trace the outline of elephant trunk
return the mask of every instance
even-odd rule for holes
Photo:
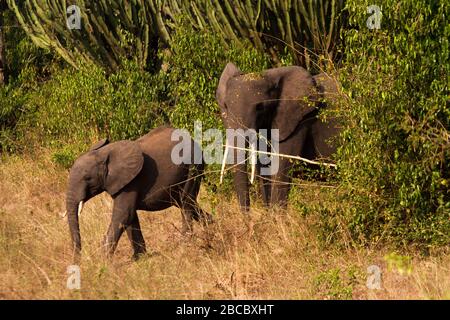
[[[75,261],[78,261],[80,256],[81,250],[81,240],[79,224],[79,215],[82,209],[83,205],[83,201],[78,197],[73,196],[69,190],[67,197],[66,206],[69,229],[71,236],[73,248],[73,252]]]
[[[233,179],[234,185],[237,195],[241,211],[248,212],[250,205],[249,186],[246,162],[239,164],[235,165],[233,169]]]
[[[236,137],[227,136],[227,140],[222,163],[220,179],[220,183],[222,183],[225,166],[230,155],[232,158],[232,170],[234,186],[238,200],[240,208],[242,212],[248,212],[250,207],[249,186],[247,167],[245,156],[245,150],[241,147],[246,147],[246,143],[244,146],[240,146]],[[251,144],[252,150],[250,154],[252,165],[256,162],[254,158],[256,154],[255,144]],[[252,181],[254,178],[254,169],[252,168]]]

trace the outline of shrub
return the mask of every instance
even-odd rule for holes
[[[59,149],[54,152],[52,156],[52,161],[57,164],[63,167],[64,168],[69,169],[82,151],[77,145],[65,145]]]
[[[360,272],[354,267],[350,267],[346,273],[338,268],[330,269],[320,273],[313,279],[313,286],[314,296],[319,295],[323,299],[343,300],[347,300],[352,299],[354,286],[359,282]]]
[[[349,202],[348,208],[339,214],[343,214],[349,229],[354,238],[368,240],[393,240],[397,243],[426,245],[450,243],[450,136],[449,73],[450,75],[449,50],[450,27],[448,23],[450,4],[446,1],[420,2],[409,0],[384,0],[377,3],[382,9],[381,30],[369,30],[366,26],[368,1],[352,1],[346,1],[352,27],[344,31],[346,60],[340,76],[349,102],[340,109],[347,120],[347,128],[342,135],[343,145],[339,152],[339,171],[344,191],[343,199]]]
[[[56,61],[53,55],[47,50],[41,49],[34,45],[30,39],[26,37],[25,32],[18,28],[12,27],[15,23],[12,12],[7,10],[3,14],[6,27],[4,30],[6,67],[7,69],[8,81],[6,85],[0,87],[0,152],[12,152],[18,149],[15,142],[19,137],[22,132],[17,127],[18,123],[23,116],[30,111],[25,108],[25,104],[31,92],[37,88],[40,82],[44,81],[49,75],[52,67]]]
[[[139,70],[137,66],[130,62],[125,64],[123,68],[108,76],[100,67],[91,66],[87,69],[76,71],[70,68],[63,68],[55,71],[52,78],[29,92],[22,101],[17,102],[13,108],[25,110],[15,128],[17,135],[16,145],[38,145],[56,148],[56,154],[68,154],[62,148],[67,144],[78,147],[71,151],[78,153],[98,138],[106,136],[113,140],[132,139],[142,135],[166,121],[163,104],[165,93],[165,82],[163,74],[152,75]],[[61,163],[61,157],[55,155],[54,159]],[[68,158],[64,155],[64,166]]]

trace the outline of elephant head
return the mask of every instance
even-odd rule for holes
[[[234,64],[228,63],[221,76],[216,93],[216,98],[220,107],[223,121],[227,129],[278,129],[279,133],[279,143],[287,140],[297,127],[300,122],[316,109],[319,98],[315,82],[310,73],[302,67],[293,66],[270,69],[260,73],[243,74]],[[248,182],[248,176],[245,163],[241,163],[234,166],[234,182],[241,208],[247,210],[249,205]],[[235,141],[227,141],[226,154],[228,150],[228,146],[236,148]]]
[[[142,168],[144,160],[143,154],[137,142],[129,141],[121,141],[110,144],[105,139],[92,146],[88,152],[80,156],[74,163],[70,171],[66,199],[66,207],[70,232],[76,256],[79,255],[81,248],[81,241],[78,216],[82,209],[83,203],[106,190],[112,197],[116,194],[136,177]]]

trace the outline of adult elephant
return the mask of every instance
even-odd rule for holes
[[[322,99],[327,89],[335,90],[324,74],[314,77],[304,68],[297,66],[292,66],[269,69],[261,73],[244,74],[232,63],[228,63],[222,73],[216,93],[216,98],[220,107],[222,120],[227,129],[253,129],[257,131],[264,129],[278,129],[278,137],[270,137],[272,146],[278,141],[278,150],[271,150],[286,155],[299,156],[312,160],[330,157],[337,147],[328,143],[329,138],[335,136],[339,130],[336,119],[331,119],[326,122],[319,120],[317,116],[319,109],[325,105]],[[286,206],[290,184],[289,172],[293,163],[287,158],[280,156],[278,170],[270,176],[259,175],[262,181],[262,192],[265,203]],[[244,161],[239,162],[235,154],[233,169],[233,176],[234,184],[241,210],[248,211],[250,204],[247,165]],[[236,149],[238,139],[227,139],[227,148]],[[262,166],[259,162],[256,170],[260,172]]]
[[[66,205],[69,225],[76,261],[79,257],[81,248],[81,241],[79,225],[79,216],[84,202],[105,191],[112,196],[114,202],[111,222],[105,238],[105,249],[108,256],[113,254],[122,233],[126,231],[133,248],[135,258],[146,251],[145,244],[140,227],[137,210],[155,211],[162,210],[174,205],[181,209],[183,220],[183,230],[188,232],[192,227],[192,220],[204,219],[205,222],[211,221],[211,216],[200,208],[196,200],[200,185],[201,176],[203,169],[202,159],[193,159],[193,152],[189,163],[176,164],[172,160],[172,150],[179,143],[172,141],[171,137],[175,129],[168,127],[160,127],[134,141],[121,141],[110,143],[105,139],[96,144],[86,153],[80,156],[75,162],[70,171],[66,199]],[[193,147],[197,147],[191,139],[191,147],[185,149],[193,151]]]

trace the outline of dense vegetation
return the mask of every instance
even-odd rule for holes
[[[13,10],[22,26],[33,24],[33,29],[4,28],[9,83],[0,88],[0,147],[2,153],[32,153],[38,146],[53,149],[54,161],[68,167],[76,156],[95,140],[106,135],[114,139],[134,138],[163,123],[192,130],[194,119],[202,120],[204,128],[221,126],[214,94],[221,71],[228,61],[234,61],[243,71],[257,71],[276,65],[300,63],[314,72],[326,61],[335,63],[326,65],[340,80],[343,90],[338,112],[346,123],[338,156],[338,179],[323,205],[311,207],[308,203],[294,204],[300,212],[318,214],[320,235],[327,240],[340,240],[344,235],[362,243],[385,241],[398,244],[445,245],[450,243],[450,158],[449,47],[450,29],[448,22],[450,7],[447,1],[422,2],[383,0],[379,5],[383,12],[380,30],[371,30],[366,27],[368,1],[346,1],[344,12],[342,1],[308,1],[310,8],[297,7],[281,8],[279,2],[259,0],[256,7],[230,6],[231,0],[215,5],[215,12],[223,13],[215,22],[206,1],[180,1],[184,7],[175,8],[176,1],[164,1],[166,7],[144,8],[148,4],[163,4],[159,1],[133,1],[142,11],[121,9],[120,1],[102,1],[95,8],[110,23],[116,23],[108,41],[99,36],[102,25],[91,20],[93,36],[83,45],[60,27],[56,34],[37,25],[49,23],[46,13],[64,12],[64,7],[52,8],[46,4],[56,1],[37,1],[47,10],[41,11],[24,1],[22,6],[14,5],[15,1],[8,1],[12,9],[3,13],[7,24],[16,25]],[[103,5],[116,4],[110,8],[128,13],[115,21]],[[285,42],[263,41],[262,33],[271,33]],[[258,37],[249,33],[251,21],[257,21]],[[260,8],[261,19],[251,20],[254,8]],[[329,42],[329,47],[315,42],[315,34]],[[209,186],[217,184],[217,175],[212,173],[208,179]],[[341,44],[337,41],[336,30],[327,31],[332,26],[340,31]],[[301,198],[301,188],[297,188],[293,198]],[[36,17],[29,12],[39,12],[39,20],[32,23]],[[134,20],[145,12],[145,18]],[[58,40],[59,48],[51,44]],[[106,58],[103,43],[110,58]],[[290,21],[291,16],[301,20]]]
[[[437,1],[427,2],[386,0],[381,2],[383,12],[381,30],[370,30],[364,26],[367,16],[363,9],[367,7],[359,1],[347,1],[352,28],[343,32],[343,36],[346,40],[346,61],[340,71],[340,78],[349,100],[342,110],[348,120],[347,130],[343,134],[344,143],[339,155],[340,173],[345,195],[353,205],[345,210],[346,222],[353,234],[367,238],[392,237],[405,243],[435,243],[448,244],[450,239],[450,99],[449,93],[450,67],[450,53],[449,49],[450,29],[448,22],[450,7],[449,1]]]

